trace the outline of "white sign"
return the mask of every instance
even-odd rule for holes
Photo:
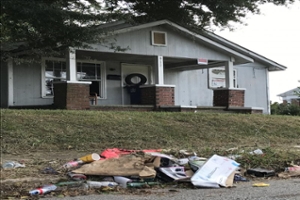
[[[199,65],[207,65],[208,64],[208,60],[203,58],[198,58],[197,61]]]
[[[212,88],[225,88],[226,84],[225,73],[225,67],[219,67],[217,68],[210,68],[209,71],[209,87]]]

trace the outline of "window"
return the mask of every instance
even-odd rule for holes
[[[66,80],[66,64],[64,61],[52,60],[46,60],[45,63],[45,75],[44,73],[45,79],[44,83],[45,95],[43,96],[52,96],[54,95],[53,84],[55,82],[62,81]]]
[[[90,86],[90,94],[91,96],[95,96],[95,95],[101,98],[105,98],[105,82],[102,80],[105,80],[105,70],[104,63],[102,62],[97,63],[84,61],[82,62],[77,62],[77,79],[80,81],[91,81],[92,83]]]
[[[90,95],[95,95],[96,93],[98,98],[105,98],[105,67],[104,62],[96,61],[81,61],[77,63],[77,80],[82,81],[89,81],[93,83],[90,86]],[[67,72],[66,71],[66,63],[65,59],[55,58],[46,58],[48,59],[43,59],[42,64],[42,86],[43,84],[42,91],[42,97],[54,97],[54,82],[66,81]]]
[[[152,38],[152,45],[159,46],[167,46],[167,33],[165,32],[153,31],[151,32]]]
[[[220,67],[216,68],[210,68],[209,71],[209,88],[225,88],[226,86],[225,69],[225,67]],[[236,88],[238,87],[237,82],[237,70],[235,69],[233,69],[233,87]]]

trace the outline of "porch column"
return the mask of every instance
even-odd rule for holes
[[[92,82],[81,81],[77,81],[76,57],[76,50],[72,48],[68,48],[66,54],[66,61],[67,59],[66,65],[67,81],[61,82],[54,82],[54,106],[59,109],[78,110],[84,110],[90,108],[89,91],[89,86]]]
[[[155,83],[159,85],[164,85],[164,69],[163,60],[163,56],[158,56],[156,57],[155,58],[155,71],[154,69],[155,75]]]
[[[243,88],[235,88],[234,85],[233,78],[234,80],[233,67],[233,63],[234,59],[233,58],[229,61],[225,61],[225,84],[226,82],[225,88],[215,88],[214,91],[213,102],[213,106],[224,106],[228,108],[231,107],[244,107],[245,97],[245,89]]]
[[[233,81],[233,63],[232,61],[228,61],[226,62],[225,63],[225,76],[226,88],[230,89],[234,88]]]
[[[76,68],[76,50],[73,48],[68,48],[66,54],[66,67],[67,77],[66,77],[68,81],[77,81]]]

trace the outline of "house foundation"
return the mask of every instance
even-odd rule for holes
[[[89,96],[89,88],[90,82],[72,82],[69,81],[65,82],[60,82],[54,83],[54,107],[59,109],[76,110],[85,110],[90,108]]]

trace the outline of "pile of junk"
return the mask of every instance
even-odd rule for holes
[[[242,176],[239,162],[238,164],[233,157],[214,155],[209,158],[200,157],[194,152],[182,150],[176,153],[177,157],[169,154],[166,150],[158,149],[136,150],[131,150],[115,148],[106,149],[99,154],[93,153],[79,157],[64,164],[58,169],[54,169],[50,167],[45,168],[44,173],[55,174],[63,172],[67,177],[69,181],[58,182],[54,184],[45,185],[36,189],[29,191],[29,195],[42,195],[56,190],[60,187],[65,186],[79,185],[87,189],[92,188],[101,188],[107,190],[117,188],[139,188],[160,186],[164,184],[174,183],[178,184],[183,183],[189,184],[193,187],[206,188],[223,188],[232,187],[236,181],[250,181]],[[248,170],[248,174],[252,174],[256,176],[271,176],[275,175],[274,171],[257,168]],[[300,167],[295,165],[296,169],[300,175]],[[257,151],[254,153],[263,153]]]

